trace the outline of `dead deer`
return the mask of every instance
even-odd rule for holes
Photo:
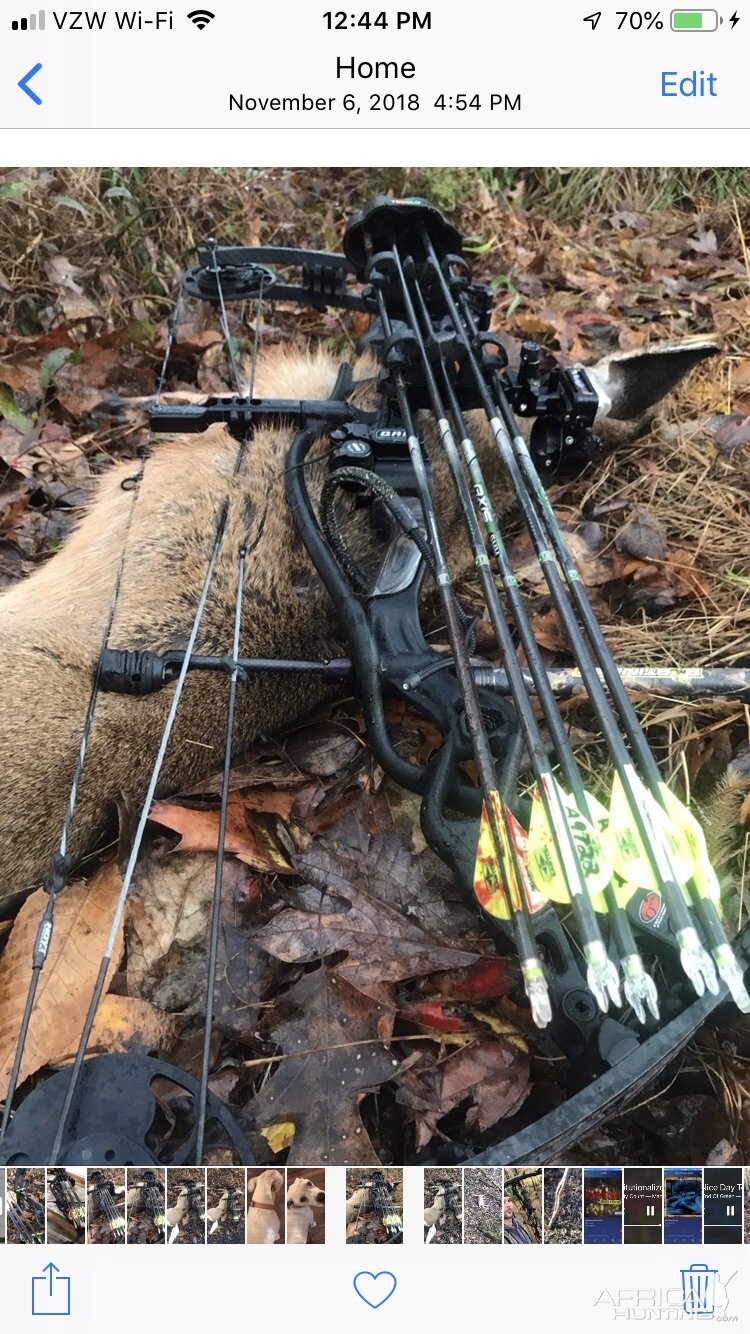
[[[256,429],[238,475],[233,476],[238,444],[224,427],[156,442],[136,493],[129,489],[134,463],[120,463],[101,477],[90,509],[60,552],[25,580],[0,594],[0,768],[3,774],[0,807],[0,916],[6,916],[43,876],[59,842],[93,679],[123,546],[126,556],[110,646],[161,651],[183,645],[206,569],[207,553],[221,503],[228,497],[228,518],[211,594],[195,650],[199,653],[226,653],[231,645],[237,551],[242,543],[249,547],[240,655],[323,659],[338,649],[335,613],[297,535],[284,493],[284,464],[294,427],[278,422]],[[111,694],[100,695],[68,847],[75,860],[93,850],[106,833],[121,799],[141,805],[172,695],[169,689],[141,699]],[[212,673],[188,680],[160,780],[159,795],[175,792],[220,765],[228,706],[225,680]],[[235,722],[235,750],[239,757],[256,737],[287,729],[323,697],[326,687],[313,677],[278,678],[260,673],[239,689]],[[663,351],[613,360],[593,368],[613,400],[612,416],[638,415],[715,346],[704,344],[667,357]],[[260,360],[256,395],[275,398],[324,399],[333,391],[340,365],[328,352],[273,351]],[[452,481],[432,421],[424,420],[424,439],[433,467],[433,487],[444,540],[458,576],[472,564]],[[478,452],[501,519],[512,505],[497,453],[482,414],[469,414]],[[376,364],[366,357],[353,366],[355,381],[372,380]],[[324,466],[309,469],[310,493],[315,501],[327,472]],[[373,388],[355,393],[359,406],[373,406]]]

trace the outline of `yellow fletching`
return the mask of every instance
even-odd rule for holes
[[[611,861],[594,823],[583,815],[575,801],[552,778],[552,788],[548,789],[551,806],[556,798],[576,849],[581,874],[590,896],[600,895],[612,877]],[[530,874],[538,891],[549,899],[562,904],[571,902],[568,882],[558,852],[539,788],[534,793],[528,839],[528,861]]]
[[[704,831],[694,814],[672,792],[666,784],[662,783],[660,789],[668,814],[680,826],[693,861],[692,879],[701,895],[712,900],[717,905],[720,901],[721,893],[719,881],[709,857]]]
[[[622,879],[641,888],[659,890],[661,880],[655,873],[632,816],[631,809],[620,778],[616,773],[613,783],[608,834],[615,870]],[[693,871],[693,859],[682,830],[647,790],[633,769],[630,775],[631,787],[639,808],[647,822],[659,838],[662,846],[654,849],[659,861],[664,861],[663,850],[668,853],[671,869],[678,882],[683,885],[690,879]]]
[[[499,794],[493,793],[491,797],[495,819],[503,853],[503,868],[499,865],[492,831],[485,802],[483,806],[474,872],[474,892],[481,906],[495,918],[509,920],[509,902],[514,911],[522,911],[521,893],[515,873]],[[544,905],[544,899],[535,892],[526,872],[526,833],[506,806],[505,814],[511,830],[529,910],[534,912]]]

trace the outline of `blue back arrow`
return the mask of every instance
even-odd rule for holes
[[[29,85],[30,81],[42,70],[42,63],[37,63],[19,80],[18,87],[37,105],[42,105],[42,100],[34,90]]]

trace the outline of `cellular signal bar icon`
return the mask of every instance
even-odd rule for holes
[[[44,31],[46,24],[46,17],[45,10],[42,9],[36,13],[17,20],[12,20],[11,26],[13,31]]]

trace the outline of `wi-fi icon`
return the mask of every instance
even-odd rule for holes
[[[188,18],[198,29],[202,30],[215,18],[214,14],[206,9],[197,9],[188,14]]]

